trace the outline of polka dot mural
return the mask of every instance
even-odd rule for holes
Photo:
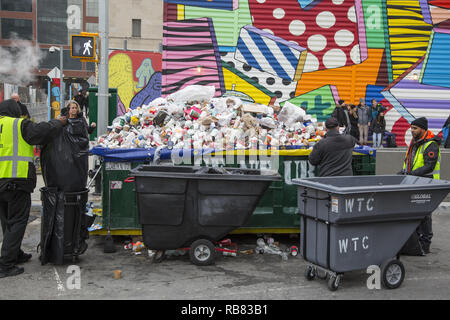
[[[177,34],[173,35],[178,45],[187,48],[210,37],[208,49],[222,67],[212,71],[214,77],[224,84],[227,94],[238,96],[246,101],[266,104],[290,102],[304,107],[321,119],[327,118],[337,96],[349,103],[358,103],[360,98],[368,99],[367,87],[375,87],[388,108],[386,129],[397,134],[397,145],[404,145],[410,137],[405,137],[405,131],[411,119],[408,114],[416,115],[425,114],[430,118],[430,128],[437,131],[448,116],[448,103],[439,104],[450,96],[450,82],[447,77],[437,75],[445,73],[445,63],[449,61],[450,8],[448,0],[197,0],[164,0],[164,16],[167,21],[186,21],[208,18],[212,23],[209,31],[198,35],[199,41]],[[173,50],[165,61],[184,63],[179,51]],[[208,67],[200,56],[195,62],[196,66]],[[423,67],[419,71],[417,63],[423,59]]]
[[[308,50],[308,55],[303,72],[312,72],[320,70],[337,68],[362,63],[367,57],[367,50],[364,21],[361,0],[324,0],[318,3],[313,7],[306,10],[294,2],[271,0],[248,0],[254,26],[261,29],[271,29],[274,35],[289,41],[294,41]],[[271,11],[271,15],[266,13]]]

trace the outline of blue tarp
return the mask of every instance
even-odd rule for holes
[[[90,153],[98,156],[103,157],[104,161],[108,162],[129,161],[152,161],[156,148],[152,148],[146,149],[142,148],[124,149],[111,149],[99,147],[95,147],[90,150]],[[203,154],[208,154],[213,152],[216,150],[212,149],[192,150],[175,149],[171,150],[166,149],[162,149],[160,153],[160,160],[168,160],[172,158],[172,154],[177,154],[181,158],[187,155],[193,156],[194,154],[198,155]]]
[[[137,161],[152,161],[156,148],[152,148],[146,149],[142,148],[126,149],[111,149],[100,147],[95,147],[90,150],[91,154],[102,157],[105,162]],[[178,154],[179,158],[189,155],[190,157],[214,153],[217,150],[209,148],[211,149],[191,150],[193,149],[176,149],[170,150],[166,149],[162,149],[160,153],[160,160],[170,160],[173,154]],[[376,150],[367,146],[359,146],[354,148],[354,152],[366,155],[376,156]],[[284,147],[280,147],[279,150],[305,149],[305,147],[299,146],[288,146]]]

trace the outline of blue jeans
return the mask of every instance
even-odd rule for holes
[[[373,133],[373,147],[376,148],[381,146],[382,142],[382,134],[380,133]]]

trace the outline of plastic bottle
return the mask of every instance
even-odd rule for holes
[[[93,217],[94,215],[94,214],[93,210],[94,206],[93,202],[88,203],[90,204],[86,204],[86,210],[85,214],[88,216]]]
[[[258,238],[257,241],[257,245],[260,247],[264,247],[266,245],[264,239],[262,238]]]

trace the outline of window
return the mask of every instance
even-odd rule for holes
[[[98,33],[98,23],[86,23],[86,32],[93,33]]]
[[[132,19],[132,37],[140,38],[141,36],[141,19]]]
[[[39,0],[37,3],[37,39],[39,43],[56,44],[68,44],[67,13],[67,0]]]
[[[0,0],[1,6],[0,5],[1,10],[10,11],[28,12],[32,12],[32,0]]]
[[[99,0],[87,0],[86,3],[86,16],[93,17],[98,17],[99,13],[99,3],[98,5]]]
[[[56,67],[60,68],[60,52],[58,51],[51,53],[46,49],[41,49],[41,54],[44,58],[40,61],[39,68],[48,69],[52,69]],[[63,70],[82,70],[82,65],[80,59],[71,58],[70,50],[63,50]]]
[[[3,39],[11,39],[16,37],[20,39],[33,40],[33,29],[32,20],[1,18],[1,34]]]

